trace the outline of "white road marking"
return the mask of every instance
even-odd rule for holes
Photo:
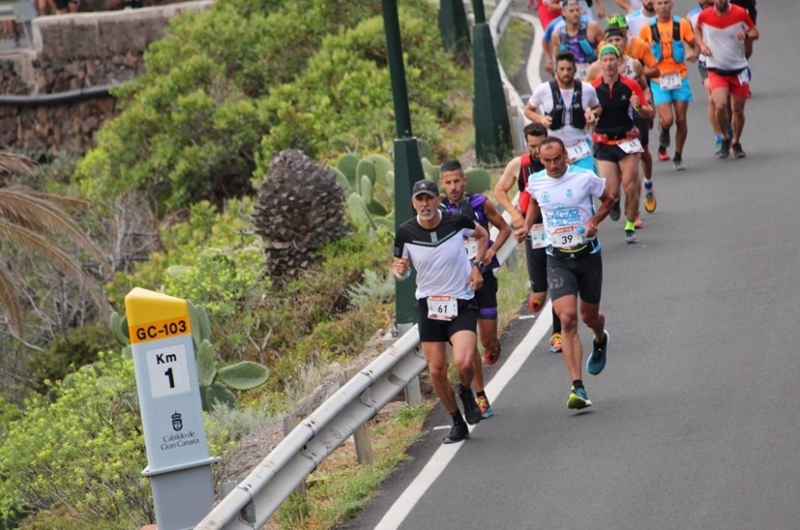
[[[418,501],[451,461],[463,443],[443,445],[433,454],[418,476],[413,480],[391,507],[376,526],[374,530],[395,530],[399,527]],[[542,310],[542,316],[534,322],[530,330],[514,350],[500,369],[486,386],[486,392],[495,399],[524,364],[538,343],[550,330],[552,323],[551,301],[548,301]],[[470,426],[469,429],[471,433],[476,426]]]

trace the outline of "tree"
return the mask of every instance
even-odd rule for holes
[[[85,271],[77,258],[68,254],[64,247],[66,243],[72,243],[97,260],[104,269],[108,270],[108,261],[96,244],[64,210],[86,207],[88,203],[82,200],[34,190],[20,186],[8,185],[6,181],[0,181],[0,246],[34,252],[63,274],[76,281],[89,292],[103,314],[108,314],[112,309],[100,286]],[[4,308],[8,325],[13,333],[21,336],[24,328],[23,315],[20,299],[22,286],[15,280],[13,264],[14,253],[5,253],[0,258],[0,305]],[[6,152],[0,152],[0,176],[32,172],[35,164],[24,156]]]

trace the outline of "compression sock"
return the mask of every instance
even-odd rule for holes
[[[634,221],[626,219],[625,231],[631,231],[635,230],[635,226]]]

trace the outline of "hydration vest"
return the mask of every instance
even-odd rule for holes
[[[582,83],[579,81],[574,82],[574,90],[571,104],[568,107],[564,102],[557,81],[553,80],[548,83],[552,92],[553,108],[551,112],[546,114],[552,118],[551,130],[558,130],[568,124],[577,129],[584,129],[586,125],[584,110],[582,106]]]
[[[486,195],[467,192],[458,206],[452,203],[445,196],[441,205],[442,210],[456,213],[461,213],[473,219],[481,225],[485,229],[489,230],[489,222],[485,215],[483,206],[487,199]]]
[[[680,18],[673,15],[672,57],[676,63],[683,63],[685,60],[685,46],[681,39],[680,22]],[[651,50],[657,62],[661,62],[664,58],[663,53],[663,47],[657,25],[657,17],[654,17],[651,21],[650,27],[652,39]]]
[[[597,60],[596,50],[588,40],[587,35],[587,22],[581,21],[577,36],[577,43],[585,61],[577,61],[581,64],[590,64]],[[572,51],[569,42],[570,38],[567,33],[566,24],[559,31],[559,51],[563,52]],[[576,55],[576,60],[581,58]]]

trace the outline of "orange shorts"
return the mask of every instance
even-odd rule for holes
[[[710,91],[713,92],[718,89],[727,88],[731,94],[741,98],[748,99],[751,95],[749,80],[745,83],[742,83],[740,76],[743,74],[737,75],[721,75],[709,70],[708,73],[708,79],[710,87]]]

